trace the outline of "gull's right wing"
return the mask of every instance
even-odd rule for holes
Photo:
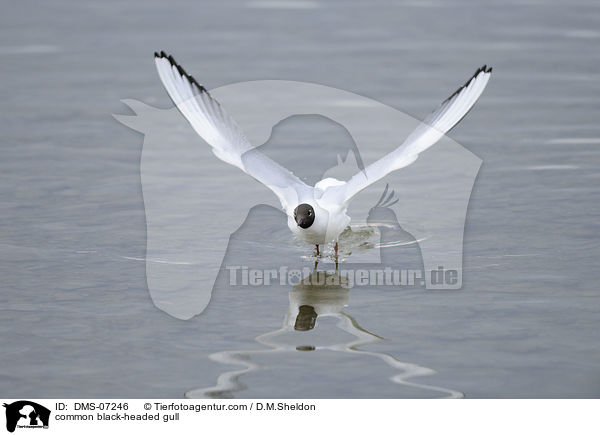
[[[173,57],[163,53],[155,53],[155,62],[160,78],[170,97],[176,106],[193,128],[212,148],[213,153],[220,159],[239,168],[272,190],[278,197],[284,209],[297,206],[298,198],[303,194],[312,192],[312,188],[308,186],[292,173],[254,148],[249,142],[235,121],[208,92],[204,87],[197,83],[193,77],[187,74],[181,66],[176,63]]]
[[[485,88],[491,75],[492,69],[484,66],[476,70],[475,74],[462,86],[449,97],[416,128],[398,148],[368,166],[362,171],[355,175],[344,184],[328,188],[323,196],[324,201],[340,204],[347,204],[359,192],[382,178],[391,172],[410,165],[418,158],[419,154],[435,144],[465,116],[473,106],[480,96]]]

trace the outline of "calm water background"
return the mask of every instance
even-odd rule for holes
[[[467,397],[600,397],[599,183],[600,179],[600,3],[592,1],[479,2],[475,1],[378,2],[268,1],[207,3],[167,2],[22,2],[6,3],[0,22],[1,97],[0,198],[0,397],[175,397],[215,386],[219,374],[248,367],[239,360],[256,362],[258,368],[240,377],[220,395],[239,397],[436,397],[462,393]],[[260,288],[234,294],[217,294],[205,314],[188,321],[176,320],[154,307],[147,291],[143,258],[145,254],[145,218],[139,171],[142,137],[113,120],[111,113],[128,113],[119,100],[132,97],[160,107],[170,107],[154,68],[152,52],[161,49],[172,52],[210,88],[253,79],[280,79],[316,82],[368,96],[422,118],[482,63],[494,66],[495,74],[480,103],[450,136],[484,160],[470,202],[465,237],[464,288],[456,292],[359,288],[339,297],[344,309],[361,327],[380,337],[353,349],[343,347],[355,339],[334,317],[324,317],[310,333],[289,332],[264,339],[254,338],[280,329],[293,298],[289,288]],[[270,257],[240,243],[235,261],[260,265]],[[223,220],[232,192],[224,188],[210,213]],[[297,352],[295,345],[340,346],[340,351]],[[400,373],[424,374],[410,379],[415,385],[389,380]],[[238,364],[228,364],[223,352],[233,352]],[[205,165],[222,165],[214,158]],[[311,137],[298,138],[309,146]]]

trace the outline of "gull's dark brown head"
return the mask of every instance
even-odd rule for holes
[[[313,223],[315,219],[315,214],[314,210],[312,206],[308,204],[299,204],[294,211],[294,218],[298,226],[304,229],[309,228]]]

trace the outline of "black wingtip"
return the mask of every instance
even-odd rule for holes
[[[492,67],[487,67],[487,65],[483,65],[480,69],[480,72],[489,73],[491,73],[492,69]]]
[[[443,104],[449,101],[461,92],[464,88],[468,87],[471,83],[477,76],[483,72],[484,73],[491,73],[492,69],[492,67],[488,68],[486,64],[484,64],[484,65],[478,68],[465,84],[460,87],[449,97],[441,104]]]
[[[195,78],[187,73],[176,61],[172,55],[167,55],[163,50],[159,54],[155,52],[155,57],[163,59],[163,58],[168,60],[172,67],[175,67],[180,75],[188,79],[191,83],[197,87],[200,92],[204,93],[208,93],[205,87],[198,83]]]
[[[165,54],[167,53],[163,50],[159,51],[161,52],[154,52],[154,54],[155,58],[166,59],[173,63],[174,59],[172,59],[172,56]]]
[[[472,78],[473,78],[480,74],[481,73],[491,73],[492,71],[492,67],[488,67],[487,64],[484,64],[484,65],[477,69],[475,73]]]

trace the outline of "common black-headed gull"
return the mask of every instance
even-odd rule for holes
[[[347,181],[342,181],[328,177],[310,187],[291,172],[257,150],[247,139],[235,121],[211,95],[171,57],[162,52],[155,54],[155,63],[162,82],[173,102],[195,130],[212,148],[213,153],[220,159],[239,168],[272,190],[279,199],[288,219],[288,227],[300,239],[315,245],[319,255],[319,245],[333,242],[337,260],[338,238],[351,221],[346,209],[355,195],[391,172],[407,166],[414,162],[421,153],[436,143],[466,115],[478,99],[488,83],[492,70],[485,65],[478,69],[470,79],[448,98],[417,127],[398,148],[366,167]]]

